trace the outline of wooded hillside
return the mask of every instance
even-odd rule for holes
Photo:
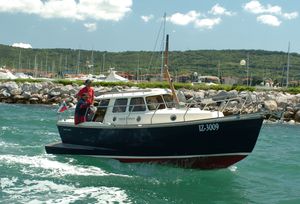
[[[40,71],[71,73],[86,73],[97,74],[105,72],[112,67],[119,71],[125,71],[134,75],[138,73],[141,75],[160,73],[160,69],[162,61],[162,55],[160,52],[140,51],[113,52],[84,50],[62,49],[23,49],[4,45],[0,45],[0,66],[5,66],[9,68],[21,71],[35,68]],[[247,61],[249,55],[249,76],[252,76],[254,81],[259,81],[270,78],[279,83],[285,83],[287,63],[287,53],[261,50],[191,50],[187,51],[169,51],[169,62],[170,70],[173,75],[192,75],[196,72],[200,75],[212,75],[224,77],[234,77],[245,78],[247,65],[241,66],[239,62],[243,59]],[[300,54],[294,53],[290,53],[290,81],[300,81]]]

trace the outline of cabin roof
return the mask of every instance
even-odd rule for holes
[[[123,92],[108,92],[102,95],[96,97],[95,100],[109,99],[114,98],[126,98],[139,97],[143,97],[155,95],[170,94],[171,94],[171,91],[168,89],[155,88],[151,89],[146,89],[122,91]]]

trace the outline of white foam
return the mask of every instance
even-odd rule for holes
[[[13,131],[18,130],[18,128],[13,126],[2,126],[1,129],[3,131],[8,131],[12,130]]]
[[[227,168],[232,172],[236,172],[237,170],[237,166],[231,166]]]
[[[46,180],[42,181],[34,180],[25,180],[21,186],[5,189],[2,191],[12,196],[10,198],[17,198],[20,202],[29,204],[44,203],[50,204],[54,203],[65,204],[77,202],[83,202],[88,199],[93,201],[93,203],[131,203],[125,191],[119,188],[115,187],[106,187],[102,186],[96,187],[93,186],[89,187],[82,187],[66,184],[58,184],[51,181]],[[42,194],[45,196],[38,196]]]
[[[126,176],[117,174],[107,173],[101,169],[97,167],[80,165],[68,163],[64,163],[49,159],[52,157],[38,156],[31,156],[9,155],[0,155],[0,161],[1,163],[12,164],[17,164],[30,166],[32,169],[24,167],[22,171],[25,173],[29,174],[33,173],[37,174],[36,168],[45,169],[43,170],[48,170],[47,174],[45,175],[46,172],[43,171],[43,175],[39,175],[42,176],[53,176],[58,177],[66,175],[92,176],[106,176],[110,175],[119,176]]]
[[[1,148],[14,147],[14,148],[18,146],[19,146],[19,144],[13,143],[9,143],[2,141],[0,141],[0,144]]]
[[[18,178],[14,177],[10,178],[12,179],[8,178],[0,178],[0,183],[1,189],[5,189],[4,188],[15,186],[13,185],[17,182]]]

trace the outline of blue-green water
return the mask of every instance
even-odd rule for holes
[[[55,156],[45,154],[44,145],[60,140],[55,124],[57,118],[56,107],[0,104],[0,203],[139,203],[215,203],[219,204],[228,203],[300,203],[300,125],[265,124],[262,130],[256,146],[252,154],[244,160],[227,169],[209,171],[184,169],[167,166],[143,164],[125,164],[114,160],[75,156]]]

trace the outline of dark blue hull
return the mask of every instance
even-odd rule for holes
[[[176,123],[165,125],[140,126],[103,128],[71,126],[57,126],[63,142],[45,146],[47,153],[60,154],[68,154],[91,155],[117,159],[123,162],[142,162],[171,163],[180,166],[191,168],[223,168],[229,166],[246,157],[253,149],[256,143],[263,121],[263,117],[259,115],[248,115],[247,117],[243,116],[234,116],[208,120],[204,120],[192,122]]]

